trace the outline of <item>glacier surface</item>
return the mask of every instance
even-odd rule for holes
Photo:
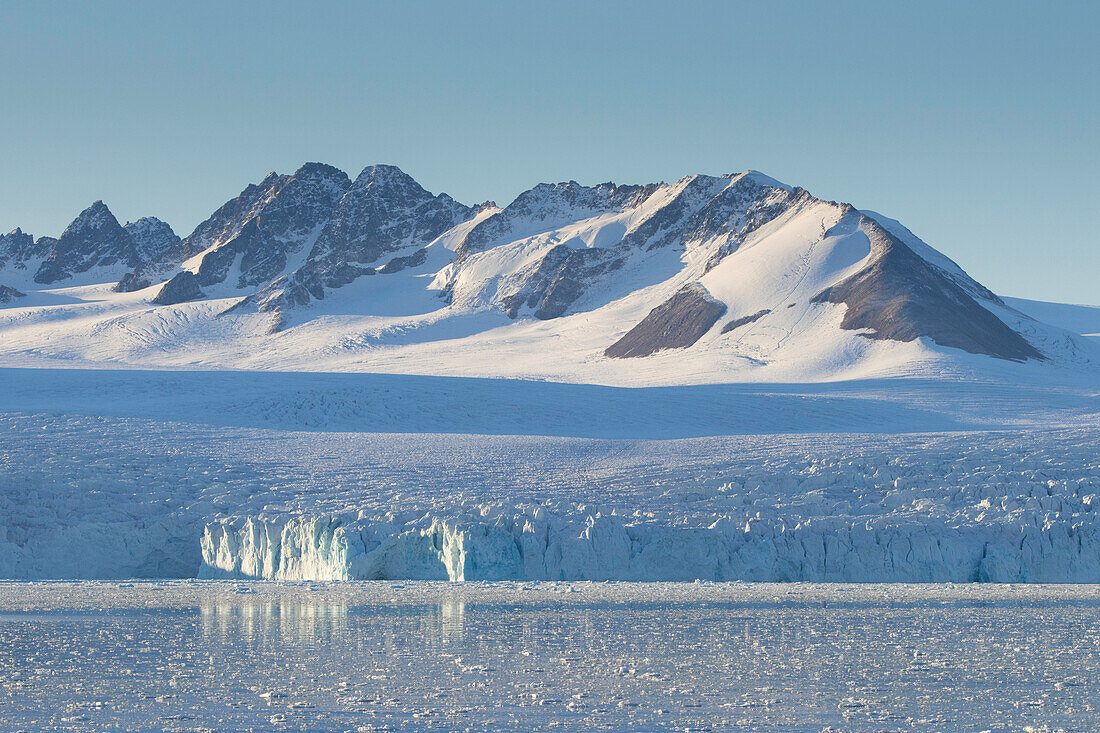
[[[1089,385],[1016,385],[895,380],[813,385],[720,385],[635,389],[506,380],[471,380],[387,375],[4,369],[0,411],[0,578],[239,577],[281,579],[525,579],[961,581],[1099,582],[1100,562],[1096,515],[1100,460],[1097,394]]]

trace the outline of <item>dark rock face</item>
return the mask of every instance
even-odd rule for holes
[[[519,224],[550,229],[568,222],[607,211],[620,210],[639,204],[659,188],[659,184],[618,186],[610,182],[593,187],[583,186],[574,181],[565,183],[551,184],[543,183],[521,194],[503,210],[481,222],[468,233],[456,252],[458,261],[475,252],[482,251],[495,244],[509,240]]]
[[[23,232],[19,227],[11,232],[0,236],[0,268],[8,267],[19,270],[25,270],[29,261],[34,261],[46,257],[52,249],[57,240],[52,238],[40,238],[36,244],[32,235]]]
[[[715,189],[720,186],[719,179],[709,176],[700,175],[694,177],[672,200],[624,236],[622,246],[629,248],[648,251],[683,244],[685,227],[687,221],[714,196]]]
[[[151,276],[155,274],[155,263],[160,262],[171,253],[179,250],[181,240],[168,224],[154,217],[145,217],[133,222],[129,222],[123,227],[130,235],[134,244],[134,248],[140,263],[136,270],[125,274],[113,288],[114,292],[131,292],[149,287],[151,283]]]
[[[570,248],[564,245],[558,245],[550,250],[530,273],[524,278],[523,287],[518,291],[502,299],[501,303],[509,318],[517,318],[522,307],[536,307],[571,253]]]
[[[751,177],[746,176],[727,186],[728,179],[700,175],[694,177],[674,199],[623,238],[623,246],[649,250],[672,246],[685,246],[690,242],[726,237],[728,242],[722,249],[722,256],[732,253],[749,234],[810,196],[802,188],[786,191],[761,184]],[[716,259],[707,269],[718,263]]]
[[[53,252],[59,240],[57,238],[46,236],[41,236],[35,242],[35,248],[41,257],[48,257]]]
[[[151,302],[158,305],[171,305],[198,299],[205,297],[199,285],[199,279],[195,274],[189,271],[182,271],[165,283]]]
[[[410,246],[427,244],[448,229],[473,216],[476,210],[458,203],[444,193],[434,197],[396,167],[383,165],[366,167],[353,184],[341,170],[322,164],[309,162],[289,177],[272,173],[259,184],[249,186],[238,196],[221,207],[189,235],[125,278],[116,288],[133,288],[173,269],[186,259],[206,251],[195,274],[200,289],[225,282],[237,264],[240,272],[231,285],[239,289],[260,288],[235,308],[253,306],[266,310],[301,306],[324,297],[324,288],[338,288],[361,276],[418,266],[427,260],[424,252],[394,258],[379,270],[377,260]],[[292,256],[306,254],[300,267],[287,273]]]
[[[118,292],[123,293],[128,292],[132,292],[149,287],[151,284],[148,280],[140,277],[134,272],[130,272],[123,276],[117,284],[112,288],[114,292]]]
[[[605,355],[614,358],[643,357],[664,349],[685,348],[694,344],[713,327],[726,310],[726,305],[712,299],[706,289],[700,283],[692,283],[681,289],[667,301],[653,310],[640,322],[620,339],[605,350]]]
[[[870,239],[874,259],[868,267],[815,296],[813,302],[844,303],[847,307],[841,327],[850,330],[868,330],[867,338],[911,341],[919,337],[927,337],[940,345],[1009,360],[1044,359],[1042,355],[1020,335],[983,307],[957,282],[958,278],[928,262],[870,218],[861,216],[860,224]]]
[[[199,267],[198,276],[201,285],[208,286],[225,281],[234,262],[240,257],[240,274],[234,284],[239,288],[262,286],[279,276],[287,266],[289,256],[310,245],[328,220],[335,205],[351,183],[345,174],[332,166],[311,163],[303,166],[292,176],[284,180],[272,180],[258,191],[246,192],[226,206],[232,205],[219,239],[223,243],[205,255]],[[200,240],[189,237],[188,246],[194,246]],[[243,223],[238,224],[239,218],[249,216]],[[217,223],[209,228],[214,232]]]
[[[542,320],[548,320],[565,314],[570,306],[584,293],[590,283],[598,277],[622,266],[626,256],[616,249],[589,248],[572,249],[564,245],[558,245],[549,251],[538,264],[525,278],[521,289],[501,301],[507,315],[511,318],[517,318],[522,307],[534,308],[534,316]]]
[[[13,301],[18,298],[25,297],[26,294],[8,286],[0,285],[0,303],[8,303]]]
[[[728,333],[744,325],[755,322],[767,314],[771,313],[771,309],[764,309],[755,313],[741,317],[733,319],[726,323],[721,330],[722,335]]]
[[[380,274],[389,274],[398,272],[411,267],[417,267],[423,264],[427,261],[427,250],[422,248],[411,255],[393,258],[377,271]]]
[[[186,260],[214,246],[228,241],[234,237],[247,222],[257,215],[285,186],[292,176],[270,173],[261,183],[248,185],[241,194],[221,206],[206,220],[199,224],[191,234],[182,240],[176,238],[157,254],[146,257],[143,263],[123,279],[135,282],[154,282],[164,277]],[[164,231],[150,226],[148,235],[164,241],[169,239]],[[123,291],[131,285],[120,282],[115,290]]]
[[[217,244],[229,240],[281,190],[290,177],[272,172],[258,184],[249,184],[242,193],[219,208],[206,220],[198,225],[194,231],[181,242],[179,251],[170,253],[172,264],[177,264],[204,251]]]
[[[325,296],[324,288],[319,278],[315,275],[306,273],[298,277],[283,277],[254,295],[247,298],[234,308],[246,309],[250,306],[255,306],[260,312],[267,312],[287,307],[295,307],[307,305],[313,300],[322,300]]]
[[[401,170],[390,165],[374,165],[364,169],[338,203],[329,222],[322,231],[309,257],[309,269],[317,272],[327,287],[341,287],[366,266],[370,266],[386,255],[411,246],[428,244],[442,233],[474,215],[475,209],[460,204],[444,193],[434,196]]]
[[[198,283],[203,286],[211,286],[224,281],[230,269],[239,255],[242,259],[242,279],[245,271],[243,258],[251,254],[252,264],[263,257],[264,239],[259,227],[257,219],[253,217],[226,243],[209,252],[202,258],[197,273]],[[265,259],[271,264],[271,259],[280,253],[270,251]]]
[[[17,228],[6,234],[0,235],[0,261],[6,262],[8,258],[33,246],[34,239],[31,235],[22,231],[21,228]]]
[[[142,264],[131,234],[124,229],[102,201],[97,201],[78,216],[57,240],[47,258],[40,266],[34,277],[35,282],[41,284],[52,284],[99,266],[103,267],[121,264],[132,268]]]
[[[537,319],[546,320],[563,316],[577,299],[583,295],[591,283],[606,274],[621,267],[626,257],[616,252],[594,248],[570,250],[543,287],[536,287],[528,301],[528,305],[535,308],[534,315]]]
[[[174,242],[135,271],[132,278],[138,282],[157,279],[179,266],[184,261],[210,249],[198,267],[200,284],[206,286],[224,282],[233,264],[240,258],[240,273],[233,285],[239,288],[262,286],[279,276],[287,265],[289,256],[309,246],[330,215],[333,207],[350,184],[346,174],[331,166],[308,162],[292,175],[270,174],[258,184],[251,184],[239,195],[222,206],[185,238]]]
[[[154,217],[144,217],[134,222],[129,222],[123,227],[130,235],[133,241],[135,252],[142,263],[146,263],[158,261],[168,253],[179,246],[181,240],[167,223]]]
[[[365,168],[337,202],[303,265],[281,282],[273,283],[248,301],[264,312],[308,304],[310,298],[321,300],[324,296],[324,288],[339,288],[362,276],[394,272],[426,262],[427,253],[421,249],[412,254],[394,258],[379,267],[377,262],[387,255],[418,245],[422,248],[447,230],[475,215],[476,209],[459,204],[446,194],[432,195],[409,176],[394,166],[376,165]]]

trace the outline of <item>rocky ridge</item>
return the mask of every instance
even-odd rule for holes
[[[809,306],[844,305],[840,327],[877,340],[911,341],[923,337],[940,345],[1012,360],[1043,359],[1042,352],[995,314],[1005,303],[942,255],[908,234],[899,234],[848,205],[825,201],[754,171],[719,176],[693,175],[671,184],[583,186],[575,181],[534,186],[503,209],[465,206],[444,193],[433,195],[395,165],[369,165],[352,181],[344,172],[322,163],[307,163],[290,176],[272,173],[241,191],[182,240],[162,221],[149,217],[122,226],[101,200],[82,212],[58,239],[32,237],[18,229],[0,238],[0,278],[33,271],[33,285],[60,286],[80,274],[117,274],[116,292],[151,290],[148,302],[165,307],[203,298],[232,298],[225,311],[271,314],[271,331],[290,326],[290,313],[307,314],[310,305],[366,276],[423,275],[440,296],[439,309],[496,309],[512,319],[552,320],[595,310],[636,293],[664,294],[643,318],[607,340],[607,357],[644,357],[664,350],[689,348],[704,338],[736,338],[782,316],[777,304],[729,307],[740,295],[725,283],[736,273],[723,265],[731,256],[815,217],[821,231],[799,233],[809,250],[780,266],[793,269],[779,280],[803,287],[816,279],[807,273],[813,247],[845,237],[867,250],[863,258],[804,296]],[[9,302],[20,292],[1,280]],[[728,310],[733,318],[717,326]]]

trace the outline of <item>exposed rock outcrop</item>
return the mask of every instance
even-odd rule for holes
[[[25,297],[26,294],[14,288],[8,286],[0,285],[0,303],[8,303],[14,301],[15,299]]]
[[[771,313],[771,309],[763,309],[752,314],[733,319],[726,323],[721,330],[722,334],[728,333],[742,326],[750,324]]]
[[[46,259],[40,266],[34,277],[36,283],[47,285],[55,283],[96,267],[120,266],[133,268],[142,263],[131,234],[124,229],[102,201],[96,201],[76,218],[56,241]]]
[[[863,335],[869,338],[909,341],[925,336],[940,345],[1009,360],[1043,359],[1042,354],[1017,333],[980,304],[958,284],[957,279],[921,257],[871,218],[862,216],[859,222],[872,244],[872,260],[869,265],[845,280],[823,291],[814,298],[814,302],[843,303],[847,308],[841,325],[843,329],[866,331]]]
[[[158,305],[171,305],[198,299],[204,297],[200,285],[198,276],[189,271],[182,271],[163,285],[151,302]]]
[[[704,287],[696,282],[682,288],[667,301],[651,311],[638,325],[605,350],[605,355],[612,358],[643,357],[664,349],[685,348],[693,345],[708,332],[726,311],[726,305],[712,299]]]

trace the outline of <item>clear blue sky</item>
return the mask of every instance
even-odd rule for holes
[[[409,3],[31,2],[4,0],[0,10],[0,227],[56,235],[83,207],[101,197],[122,221],[155,214],[185,235],[220,204],[271,170],[291,172],[304,161],[325,161],[354,174],[370,162],[398,164],[432,191],[445,191],[470,204],[491,198],[503,204],[539,181],[642,182],[755,168],[824,198],[842,200],[895,217],[997,292],[1022,297],[1100,303],[1100,42],[1100,3],[1090,2],[573,3]]]

